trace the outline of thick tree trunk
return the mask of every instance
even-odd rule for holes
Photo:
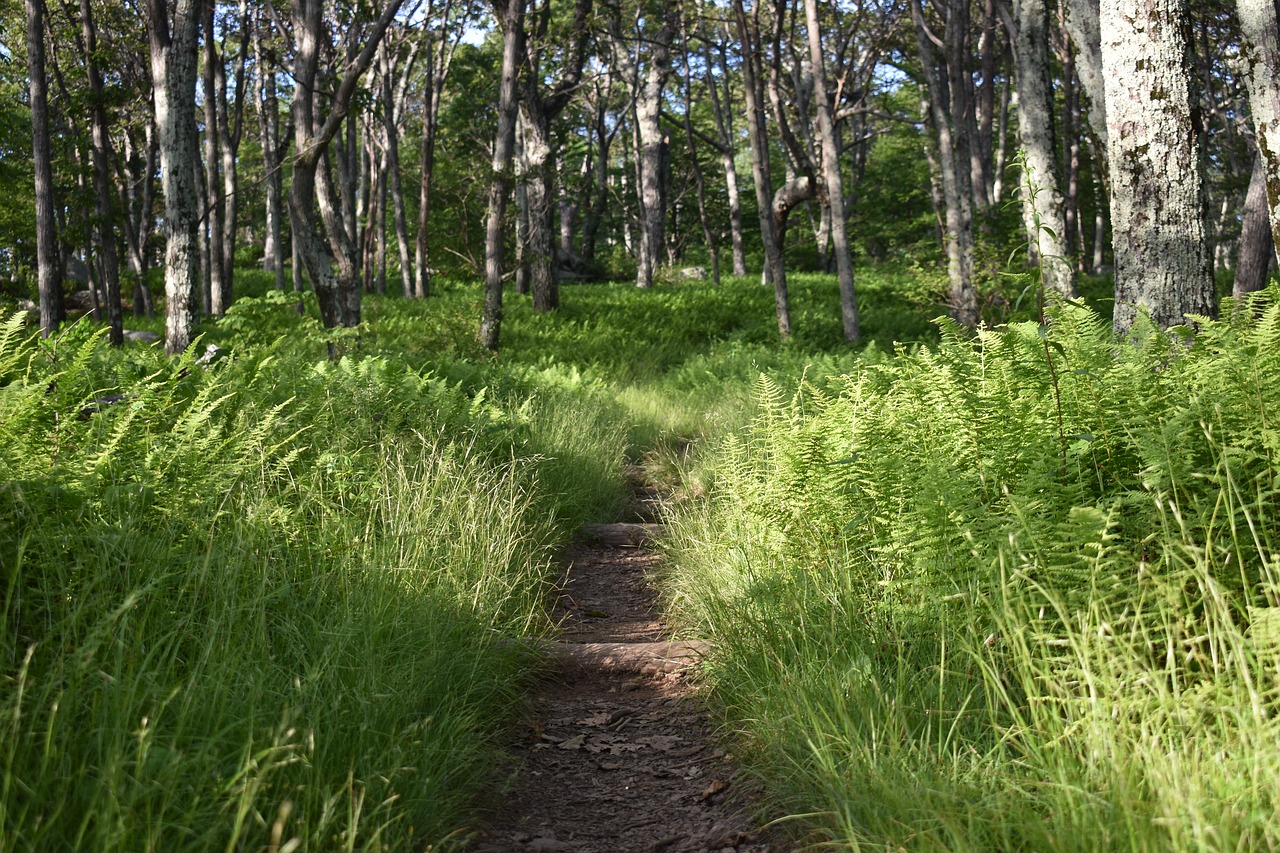
[[[1128,334],[1140,311],[1149,314],[1154,323],[1164,328],[1184,323],[1186,314],[1214,315],[1216,308],[1205,223],[1205,185],[1200,151],[1197,100],[1193,97],[1186,0],[1103,0],[1101,6],[1103,66],[1108,129],[1116,274],[1114,326],[1118,334]]]
[[[1018,136],[1024,155],[1025,172],[1020,182],[1020,192],[1033,213],[1028,241],[1037,248],[1041,281],[1045,288],[1069,299],[1076,295],[1075,270],[1071,262],[1056,155],[1049,49],[1049,13],[1044,0],[1015,0],[1014,13],[1016,24],[1014,47],[1018,86]]]
[[[41,335],[47,338],[56,331],[62,314],[62,266],[57,234],[50,137],[44,41],[45,0],[26,0],[27,46],[30,107],[32,126],[37,248],[37,266]]]
[[[1239,297],[1265,288],[1271,263],[1275,256],[1274,242],[1268,216],[1269,208],[1266,184],[1266,169],[1261,154],[1254,156],[1253,168],[1244,206],[1233,288],[1233,296]]]
[[[758,20],[754,17],[759,6],[753,7],[753,19],[748,21],[742,0],[733,0],[733,11],[743,52],[742,67],[748,134],[763,246],[765,255],[765,277],[774,285],[775,303],[780,338],[788,339],[792,331],[789,299],[781,241],[775,221],[771,183],[768,138],[766,134],[762,83],[759,77]]]
[[[840,298],[843,334],[846,341],[856,344],[860,339],[860,326],[852,260],[848,239],[843,186],[839,162],[840,151],[834,124],[832,104],[827,91],[825,60],[822,50],[817,5],[817,0],[804,0],[808,46],[813,70],[814,95],[817,103],[818,130],[821,147],[822,171],[825,188],[826,205],[830,213],[832,243],[835,257]]]
[[[502,315],[503,261],[503,240],[505,228],[505,214],[510,189],[517,113],[517,79],[519,62],[523,52],[525,0],[507,0],[499,6],[500,0],[493,0],[493,14],[499,19],[503,32],[503,52],[498,103],[498,123],[492,151],[485,249],[485,293],[479,335],[480,344],[493,351],[499,349]]]
[[[194,113],[200,0],[176,0],[171,28],[167,0],[149,0],[149,36],[156,122],[165,206],[165,229],[166,351],[170,354],[180,353],[190,345],[193,335],[196,289],[200,279],[198,230],[200,216],[197,203],[195,156],[198,146]]]
[[[1280,252],[1280,27],[1275,0],[1237,0],[1236,6],[1241,25],[1242,41],[1241,58],[1249,94],[1250,110],[1255,130],[1255,139],[1265,172],[1265,184],[1269,219],[1275,248]]]

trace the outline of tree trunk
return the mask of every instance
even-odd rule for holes
[[[964,326],[977,326],[979,314],[974,278],[972,195],[969,186],[971,171],[964,129],[952,126],[956,108],[964,108],[963,96],[948,96],[949,81],[939,73],[918,0],[913,0],[911,9],[916,31],[918,49],[927,84],[930,119],[937,135],[939,168],[945,209],[946,248],[951,295],[951,317]],[[963,36],[952,32],[953,25],[959,25],[964,17],[961,0],[952,0],[953,18],[948,20],[947,45],[950,50],[963,43]]]
[[[817,115],[826,205],[830,213],[832,243],[836,261],[841,310],[843,334],[846,342],[857,343],[860,339],[860,326],[852,260],[848,239],[848,223],[844,205],[844,194],[839,162],[839,147],[834,124],[832,104],[827,89],[825,60],[822,50],[817,5],[817,0],[804,0],[808,46],[813,70],[814,95],[817,103]]]
[[[1266,168],[1260,154],[1255,154],[1251,177],[1245,201],[1232,296],[1239,297],[1265,288],[1272,259],[1276,256],[1268,215],[1269,209],[1266,185]]]
[[[1280,27],[1275,0],[1237,0],[1236,6],[1241,25],[1242,41],[1241,58],[1249,94],[1249,103],[1255,130],[1255,139],[1265,172],[1265,185],[1269,218],[1274,246],[1280,252],[1280,85],[1277,81],[1280,74]]]
[[[732,123],[730,76],[726,49],[722,42],[717,48],[725,91],[723,100],[719,97],[717,85],[710,70],[712,65],[709,52],[707,57],[705,77],[711,99],[721,146],[720,150],[725,179],[729,209],[733,272],[736,277],[747,275],[743,237],[743,225],[735,155],[735,136]]]
[[[1087,101],[1087,115],[1090,128],[1099,144],[1104,160],[1098,166],[1105,171],[1107,167],[1105,160],[1108,147],[1108,124],[1101,47],[1101,26],[1099,14],[1099,0],[1062,0],[1067,3],[1066,30],[1076,50],[1076,63],[1079,80]]]
[[[1027,240],[1037,248],[1041,281],[1047,289],[1067,298],[1073,298],[1076,294],[1074,266],[1070,263],[1070,252],[1057,164],[1053,117],[1053,92],[1051,82],[1049,49],[1049,13],[1044,0],[1015,0],[1014,56],[1017,67],[1018,95],[1018,135],[1024,154],[1025,172],[1020,183],[1024,201],[1033,211],[1033,221]]]
[[[670,73],[670,50],[674,35],[672,21],[673,9],[668,6],[661,27],[648,43],[651,51],[643,85],[638,87],[635,108],[639,145],[639,193],[641,234],[636,283],[639,288],[652,287],[664,244],[666,211],[662,182],[662,167],[664,152],[669,140],[660,126],[660,113],[664,88]]]
[[[191,343],[195,318],[196,289],[200,280],[198,230],[200,216],[197,203],[195,155],[198,145],[194,113],[200,0],[176,0],[171,29],[168,0],[149,0],[149,43],[157,131],[165,206],[165,229],[166,351],[172,355],[184,351]]]
[[[498,103],[498,122],[492,151],[485,249],[485,293],[479,335],[480,344],[494,352],[499,348],[502,316],[503,262],[503,240],[505,228],[505,215],[511,181],[516,118],[518,110],[517,95],[518,66],[523,52],[525,0],[493,0],[492,11],[503,29],[503,52]]]
[[[122,211],[129,266],[134,279],[133,312],[135,316],[153,316],[154,308],[146,279],[149,267],[148,237],[154,222],[153,205],[154,177],[158,155],[150,116],[145,123],[145,148],[140,169],[134,169],[135,156],[132,150],[132,138],[130,134],[124,134],[124,164],[117,160],[117,185]]]
[[[217,69],[221,64],[214,33],[216,2],[203,2],[204,36],[203,94],[205,118],[204,149],[205,200],[204,213],[204,227],[207,251],[204,262],[210,290],[209,311],[216,317],[223,317],[230,301],[230,293],[224,278],[223,253],[223,220],[225,200],[221,178],[221,139],[218,129],[221,122],[216,80]]]
[[[719,286],[721,278],[718,241],[711,227],[708,216],[706,201],[706,183],[703,171],[699,162],[692,117],[693,108],[692,89],[692,75],[688,52],[689,42],[688,27],[682,18],[682,59],[684,106],[684,125],[691,166],[694,173],[696,188],[696,198],[700,223],[707,252],[711,262],[713,282]]]
[[[109,339],[112,345],[119,346],[124,342],[116,232],[113,225],[115,218],[112,207],[111,156],[102,79],[97,63],[97,34],[89,0],[80,0],[81,20],[85,51],[85,62],[90,91],[93,176],[95,200],[95,244],[100,265],[109,329]]]
[[[785,341],[792,333],[789,299],[780,237],[775,222],[771,184],[768,139],[765,126],[764,97],[758,66],[758,5],[754,6],[752,20],[748,21],[742,0],[733,0],[733,13],[737,26],[743,54],[742,70],[752,169],[756,192],[762,240],[765,254],[765,276],[773,284],[779,334]]]
[[[354,57],[348,57],[340,84],[328,97],[329,115],[321,115],[321,91],[317,86],[324,9],[321,0],[293,0],[293,29],[297,47],[293,68],[297,92],[311,92],[313,97],[295,97],[293,103],[296,153],[289,203],[296,249],[312,283],[325,327],[355,326],[360,323],[361,293],[357,277],[358,263],[352,220],[345,215],[346,203],[332,183],[329,159],[330,144],[343,125],[358,84],[372,62],[384,34],[400,8],[402,0],[388,0],[378,20],[365,35],[361,51]],[[315,221],[317,207],[328,246]]]
[[[264,49],[262,31],[267,16],[263,15],[253,30],[254,53],[257,59],[258,109],[260,138],[263,154],[265,177],[265,220],[264,267],[274,274],[276,288],[283,291],[285,287],[284,270],[284,250],[282,240],[283,194],[283,180],[280,144],[279,110],[276,83],[277,62],[274,51]]]
[[[1192,83],[1186,0],[1103,0],[1101,5],[1103,66],[1107,111],[1116,275],[1114,327],[1118,334],[1128,334],[1140,311],[1148,313],[1154,323],[1164,328],[1184,323],[1185,314],[1214,315],[1216,308],[1205,223],[1205,188]]]
[[[520,147],[523,169],[524,214],[525,235],[523,263],[527,265],[533,306],[536,311],[554,310],[559,304],[558,284],[555,263],[554,219],[552,206],[551,173],[550,119],[539,96],[530,97],[526,87],[525,97],[520,98],[522,142]]]
[[[40,304],[40,324],[42,336],[47,337],[56,332],[62,312],[62,267],[57,235],[50,135],[44,40],[45,0],[25,0],[30,108],[32,126],[37,248],[37,267]]]
[[[226,68],[220,61],[215,70],[215,85],[218,99],[219,125],[223,206],[222,219],[222,274],[225,297],[224,308],[230,305],[234,292],[234,275],[239,205],[239,190],[238,155],[240,142],[242,138],[246,60],[249,44],[249,20],[246,0],[239,0],[240,41],[234,65],[234,99],[229,101]]]

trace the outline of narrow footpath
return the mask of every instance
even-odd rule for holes
[[[474,844],[475,853],[522,853],[526,851],[606,853],[783,853],[784,847],[758,834],[744,804],[750,800],[749,784],[735,772],[731,757],[715,745],[714,734],[692,684],[701,649],[699,642],[670,642],[648,578],[661,558],[648,546],[663,530],[654,520],[654,495],[640,485],[639,471],[633,471],[633,522],[590,526],[568,553],[557,606],[563,640],[550,649],[552,664],[531,701],[531,716],[516,748],[510,778],[486,829]]]

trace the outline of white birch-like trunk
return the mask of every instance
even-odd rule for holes
[[[860,338],[860,326],[852,260],[848,237],[843,187],[839,162],[839,147],[834,124],[832,105],[827,92],[826,65],[822,50],[817,5],[817,0],[804,0],[808,46],[813,72],[814,97],[817,103],[818,133],[821,147],[822,173],[831,226],[831,240],[836,262],[843,331],[846,342],[857,342]]]
[[[1015,0],[1014,13],[1017,25],[1013,48],[1017,72],[1018,100],[1018,136],[1023,151],[1025,172],[1020,183],[1020,191],[1031,213],[1028,241],[1036,249],[1041,271],[1041,280],[1046,289],[1070,298],[1075,296],[1075,271],[1071,262],[1053,131],[1053,95],[1050,72],[1048,8],[1043,0]]]
[[[165,199],[165,249],[164,272],[166,296],[166,351],[170,354],[180,353],[191,344],[195,320],[195,297],[200,275],[195,152],[198,147],[194,112],[200,0],[176,0],[171,28],[167,0],[150,0],[148,10],[150,61],[163,192]]]
[[[1215,299],[1205,220],[1205,188],[1192,83],[1186,0],[1101,0],[1101,37],[1112,197],[1111,206],[1116,271],[1114,327],[1118,334],[1127,334],[1141,311],[1163,328],[1185,323],[1185,314],[1214,315]]]

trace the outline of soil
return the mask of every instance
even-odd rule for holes
[[[635,486],[632,523],[590,526],[568,552],[557,607],[563,640],[549,648],[549,668],[531,700],[530,715],[512,750],[509,782],[472,849],[477,853],[522,853],[526,851],[706,853],[780,853],[791,848],[761,832],[749,815],[753,786],[718,744],[696,688],[700,642],[671,643],[649,579],[661,559],[648,545],[662,530],[654,521],[652,492]]]

